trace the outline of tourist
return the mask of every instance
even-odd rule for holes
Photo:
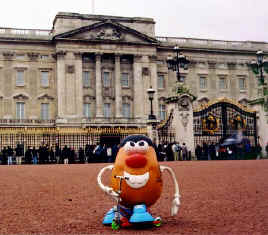
[[[202,148],[198,143],[195,149],[195,153],[197,160],[202,160]]]
[[[119,148],[117,144],[114,144],[112,148],[112,162],[115,162],[116,156],[118,152]]]
[[[174,161],[174,157],[172,149],[172,143],[168,143],[166,149],[166,155],[167,161]]]
[[[93,151],[94,157],[94,161],[97,162],[102,162],[102,152],[103,148],[102,145],[101,145],[98,143]]]
[[[62,155],[63,161],[64,164],[68,164],[69,162],[69,151],[67,147],[67,145],[65,145],[62,151]]]
[[[216,158],[216,151],[215,144],[212,142],[208,147],[208,160],[215,160]]]
[[[183,160],[187,160],[188,156],[188,152],[187,147],[185,143],[183,143],[181,148],[182,150],[181,149],[182,153],[182,158]]]
[[[34,146],[32,150],[33,164],[37,164],[38,162],[38,152]]]
[[[178,161],[179,159],[178,155],[179,157],[179,146],[175,141],[172,145],[173,156],[175,161]]]
[[[161,144],[159,144],[156,150],[158,159],[158,161],[164,161],[166,156],[164,148],[165,147]]]
[[[78,153],[79,162],[80,164],[84,164],[85,162],[85,153],[82,147],[80,147]]]
[[[48,152],[49,152],[49,157],[50,163],[55,163],[56,161],[55,154],[53,148],[53,146],[50,146],[50,148]]]
[[[8,161],[8,165],[12,165],[13,163],[13,156],[14,152],[12,148],[9,146],[8,145],[7,151]]]
[[[4,165],[8,164],[7,163],[8,156],[7,149],[4,145],[4,147],[2,151],[2,160],[1,164]]]
[[[31,164],[33,159],[32,150],[30,146],[28,146],[26,151],[25,154],[25,164]]]
[[[257,159],[261,159],[262,157],[262,148],[260,144],[258,143],[256,147]]]
[[[22,156],[23,158],[24,152],[23,145],[17,144],[17,146],[15,150],[16,156],[16,163],[17,165],[21,165],[22,161]]]
[[[202,151],[202,160],[208,160],[208,146],[206,142],[203,142]]]
[[[61,148],[60,148],[58,143],[57,142],[55,149],[55,151],[56,163],[59,164],[61,159]]]
[[[106,154],[108,163],[112,163],[113,162],[112,155],[112,147],[110,146],[109,145],[106,149]]]
[[[74,147],[70,147],[69,152],[70,150],[69,155],[69,163],[72,164],[76,163],[76,155],[75,148]]]

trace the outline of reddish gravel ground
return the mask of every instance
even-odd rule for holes
[[[166,162],[160,164],[171,166],[175,171],[180,187],[182,204],[178,216],[171,217],[169,212],[173,191],[172,182],[167,174],[164,175],[164,190],[160,200],[150,209],[154,216],[162,216],[163,222],[161,228],[123,229],[115,232],[101,224],[104,213],[114,205],[114,201],[102,192],[97,185],[96,178],[99,171],[105,164],[68,165],[8,166],[0,166],[0,234],[268,234],[268,160],[256,160],[254,161],[240,161]]]

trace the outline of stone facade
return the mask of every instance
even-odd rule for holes
[[[74,127],[111,126],[138,127],[142,128],[147,126],[147,118],[150,111],[150,105],[146,91],[151,86],[156,91],[153,102],[153,109],[159,120],[160,104],[162,111],[167,113],[168,109],[164,102],[165,98],[171,95],[176,78],[176,73],[167,70],[166,58],[170,55],[174,55],[173,46],[178,45],[191,62],[188,70],[181,70],[185,84],[197,98],[193,106],[221,97],[228,97],[248,106],[249,101],[257,98],[257,80],[249,66],[250,62],[256,58],[255,52],[260,49],[267,52],[268,44],[259,42],[243,42],[223,41],[183,38],[156,37],[154,29],[155,21],[150,18],[136,18],[77,14],[60,12],[56,16],[51,30],[0,29],[0,117],[2,125],[15,126],[27,126],[27,123],[38,123],[42,126]],[[18,120],[17,102],[24,103],[24,114],[23,119],[36,121],[24,122]],[[48,104],[48,118],[44,119],[41,115],[41,104]],[[48,84],[44,85],[41,81],[44,73],[48,78]],[[83,79],[83,73],[90,77],[87,85]],[[17,84],[18,76],[23,76],[23,84]],[[85,116],[85,104],[89,104],[88,116]],[[127,115],[123,109],[123,105],[127,110]],[[15,120],[11,122],[2,120]],[[126,80],[122,81],[124,75]],[[159,77],[163,78],[162,83]]]

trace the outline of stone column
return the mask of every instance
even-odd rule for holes
[[[116,118],[118,118],[122,117],[122,104],[121,87],[121,79],[120,62],[120,55],[116,54],[115,57],[115,114]]]
[[[154,114],[156,117],[157,119],[159,110],[158,89],[158,81],[157,83],[158,77],[157,70],[156,57],[151,57],[150,69],[151,83],[152,84],[150,84],[155,91],[153,103],[153,108]]]
[[[66,54],[66,52],[62,51],[60,51],[56,53],[57,65],[57,87],[58,101],[57,108],[58,112],[57,113],[58,119],[62,119],[64,117],[65,101],[64,103],[65,97],[65,65],[64,58]]]
[[[76,74],[75,79],[76,87],[75,85],[76,91],[75,89],[76,96],[75,94],[76,100],[76,113],[79,118],[82,118],[83,114],[83,89],[82,72],[82,53],[78,52],[79,53],[74,53],[75,57],[75,72]]]
[[[101,54],[96,54],[96,77],[95,75],[96,79],[96,117],[103,117],[103,100],[102,91],[101,68]]]
[[[141,56],[139,56],[135,55],[134,57],[133,70],[134,84],[134,89],[133,93],[134,99],[133,103],[134,105],[134,118],[141,118],[143,114],[142,113],[143,108],[144,104],[145,101],[142,98],[143,87],[142,84],[142,70],[141,61],[140,63]]]
[[[209,70],[207,80],[207,88],[205,89],[211,89],[211,91],[212,97],[216,97],[215,98],[219,96],[219,92],[216,91],[218,91],[217,86],[218,81],[218,77],[216,73],[216,61],[210,60],[208,62],[208,66]]]

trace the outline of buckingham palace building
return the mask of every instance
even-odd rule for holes
[[[153,113],[156,117],[155,123],[152,128],[156,131],[157,141],[185,141],[181,139],[176,139],[176,129],[170,125],[179,122],[171,113],[175,111],[169,107],[175,85],[178,81],[185,90],[193,97],[192,119],[187,119],[189,115],[181,115],[183,127],[190,121],[194,137],[193,142],[197,143],[206,129],[210,136],[219,131],[219,124],[224,127],[235,126],[234,120],[241,121],[240,127],[253,126],[253,141],[268,141],[268,136],[256,133],[266,122],[261,106],[256,108],[254,101],[261,99],[257,76],[250,67],[251,60],[256,60],[256,52],[261,49],[265,54],[268,50],[268,42],[230,41],[161,36],[155,35],[155,21],[151,18],[108,16],[59,12],[54,19],[52,28],[48,30],[7,28],[0,28],[0,148],[10,145],[14,147],[19,143],[29,146],[38,146],[44,143],[52,145],[71,145],[77,148],[85,145],[100,142],[118,143],[124,137],[131,134],[148,134],[149,127],[148,116]],[[181,51],[190,61],[188,68],[180,68],[180,81],[174,71],[168,69],[166,57],[175,56],[174,46],[179,46]],[[226,124],[217,118],[220,107],[227,112],[233,107],[238,113],[230,114],[230,122]],[[150,103],[148,92],[149,88],[154,90],[154,96]],[[187,105],[182,102],[181,107],[187,110]],[[212,126],[205,119],[215,121]],[[204,119],[197,120],[199,113]],[[222,102],[226,105],[222,108]],[[211,109],[206,113],[207,108]]]

